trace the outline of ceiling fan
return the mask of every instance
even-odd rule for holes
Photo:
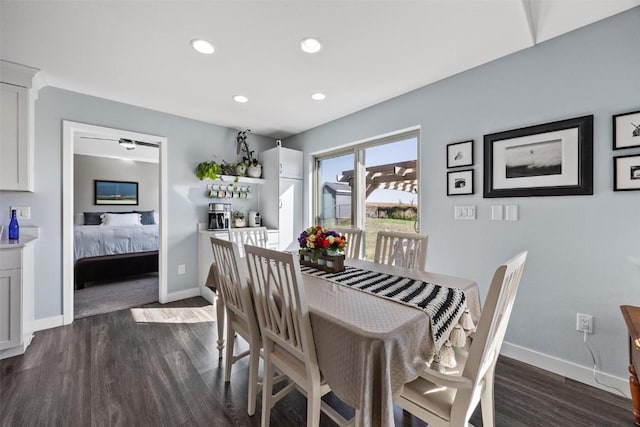
[[[79,138],[88,139],[101,140],[110,141],[114,141],[119,143],[119,145],[127,149],[127,150],[131,150],[135,149],[137,145],[145,146],[149,147],[158,148],[160,143],[139,141],[135,140],[122,138],[118,139],[82,136]]]

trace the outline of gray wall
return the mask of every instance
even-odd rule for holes
[[[580,333],[576,332],[576,311],[594,315],[595,333],[590,339],[602,370],[626,378],[626,330],[618,308],[620,304],[640,304],[640,269],[627,260],[629,256],[640,256],[640,192],[612,192],[612,114],[640,110],[640,6],[624,13],[393,99],[285,140],[284,145],[305,151],[307,184],[310,180],[309,158],[311,153],[416,125],[420,125],[420,220],[423,232],[431,235],[427,266],[429,270],[472,278],[478,282],[484,297],[495,266],[522,250],[529,250],[529,257],[506,338],[508,342],[585,366],[590,366],[591,360]],[[484,134],[594,113],[594,196],[482,199],[482,139]],[[445,144],[472,138],[476,141],[474,146],[476,195],[446,197]],[[518,222],[490,221],[491,204],[517,204],[521,212]],[[476,204],[478,220],[454,222],[454,205]],[[614,154],[640,153],[638,149]]]
[[[156,163],[133,161],[75,154],[74,159],[74,212],[80,213],[85,212],[108,211],[112,212],[138,210],[142,211],[149,210],[159,211],[159,165]],[[97,206],[94,204],[95,198],[94,180],[129,181],[138,182],[138,206],[121,206],[115,205],[111,206],[101,205]]]
[[[62,314],[62,256],[61,252],[62,222],[62,177],[61,173],[62,135],[62,120],[68,120],[167,137],[168,181],[168,211],[165,218],[168,222],[168,293],[194,288],[197,284],[197,223],[206,221],[209,199],[205,197],[206,184],[195,177],[195,166],[202,161],[211,159],[233,161],[238,159],[235,153],[235,140],[236,130],[51,87],[40,90],[35,106],[35,193],[0,192],[0,223],[8,223],[8,209],[9,205],[32,206],[31,220],[20,221],[24,225],[36,225],[41,227],[41,238],[35,246],[35,318],[40,319]],[[274,140],[251,134],[248,140],[251,148],[260,152],[275,145]],[[256,208],[258,197],[237,202],[246,204],[245,209]],[[178,264],[186,264],[186,275],[177,275]]]

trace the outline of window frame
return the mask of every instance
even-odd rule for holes
[[[390,134],[371,138],[364,141],[354,143],[332,150],[313,155],[312,192],[312,217],[315,224],[319,224],[321,215],[321,199],[322,195],[319,187],[320,181],[320,162],[326,160],[344,155],[353,154],[354,160],[354,180],[352,193],[351,226],[359,228],[364,230],[365,225],[366,209],[364,197],[359,197],[365,193],[365,153],[366,149],[382,145],[416,138],[416,175],[418,183],[416,196],[418,209],[418,217],[415,229],[418,234],[420,230],[420,218],[421,212],[420,205],[421,195],[420,152],[421,130],[417,127]]]

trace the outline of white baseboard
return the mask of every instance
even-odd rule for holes
[[[167,302],[171,302],[194,297],[196,296],[200,296],[200,288],[198,287],[193,288],[181,291],[170,293],[167,294]]]
[[[204,286],[200,288],[200,295],[210,303],[215,305],[215,295],[213,291],[212,291],[208,288]]]
[[[58,315],[50,317],[41,319],[36,319],[34,322],[34,331],[39,331],[53,328],[65,325],[64,324],[64,315]]]
[[[501,354],[503,355],[574,380],[609,392],[618,393],[613,390],[597,383],[594,379],[593,371],[591,368],[583,366],[539,352],[506,342],[502,344]],[[615,387],[624,392],[627,398],[630,398],[629,384],[627,379],[614,376],[600,371],[596,371],[599,382]]]

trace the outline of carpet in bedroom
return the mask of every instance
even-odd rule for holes
[[[158,301],[158,273],[148,273],[117,280],[112,280],[99,282],[87,283],[85,288],[80,290],[76,290],[74,294],[74,319],[77,319],[86,317],[120,310],[138,306]]]

